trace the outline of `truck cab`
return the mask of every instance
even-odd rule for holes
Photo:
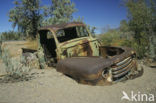
[[[41,28],[38,33],[39,33],[39,37],[40,39],[39,43],[40,43],[44,50],[45,57],[48,62],[55,63],[59,60],[72,57],[83,56],[99,56],[99,48],[100,44],[96,38],[93,38],[91,34],[84,24],[79,22],[72,22],[72,23],[57,25],[50,26],[44,27]]]

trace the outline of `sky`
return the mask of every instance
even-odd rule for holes
[[[109,26],[111,28],[115,28],[119,27],[120,23],[121,20],[126,19],[126,15],[127,15],[126,9],[122,6],[121,5],[122,0],[70,0],[75,3],[75,6],[77,10],[73,15],[74,18],[83,17],[85,23],[96,27],[96,32],[98,35],[101,31],[101,29]],[[10,20],[9,19],[8,15],[10,8],[11,10],[14,6],[13,1],[15,0],[1,0],[0,7],[0,32],[9,31],[9,30],[13,30],[12,25],[12,23],[8,21]],[[49,5],[51,4],[51,0],[41,0],[41,5]]]

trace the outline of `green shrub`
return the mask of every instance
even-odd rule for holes
[[[129,37],[129,39],[125,37],[122,37],[122,35],[120,31],[116,30],[111,30],[107,32],[99,36],[101,37],[99,37],[101,40],[103,45],[108,46],[123,46],[132,48],[136,51],[137,55],[138,58],[140,59],[145,57],[148,52],[147,48],[148,42],[146,39],[147,38],[143,38],[139,39],[142,40],[138,43],[139,42],[134,39],[135,38]]]
[[[0,60],[2,57],[2,51],[1,44],[1,40],[0,42]]]
[[[2,59],[5,65],[5,68],[7,75],[8,76],[14,79],[25,79],[27,75],[31,69],[29,65],[31,64],[29,62],[24,59],[26,58],[22,56],[19,58],[12,58],[10,57],[7,49],[5,49],[2,56]]]
[[[109,31],[105,33],[100,35],[99,38],[102,42],[103,45],[108,46],[117,46],[121,45],[121,44],[123,40],[124,39],[122,39],[120,34],[121,34],[119,30],[113,29],[109,30]]]
[[[44,54],[43,49],[40,44],[37,54],[37,56],[39,63],[40,69],[45,69],[46,67],[46,63]]]
[[[2,44],[1,35],[0,37],[0,60],[2,56]]]
[[[0,35],[1,35],[1,39],[5,41],[10,40],[22,40],[23,39],[23,35],[22,37],[21,33],[12,31],[8,31],[6,32],[2,32]]]

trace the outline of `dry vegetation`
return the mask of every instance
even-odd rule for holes
[[[35,69],[39,68],[39,64],[38,59],[37,60],[36,54],[30,53],[22,54],[22,48],[27,48],[36,49],[37,47],[37,42],[35,41],[11,41],[9,42],[3,42],[1,49],[2,49],[1,61],[5,66],[4,65],[5,70],[3,70],[4,75],[3,73],[1,76],[4,76],[3,81],[4,82],[8,82],[12,81],[13,82],[15,81],[28,80],[29,76],[29,72],[33,69],[35,68]]]

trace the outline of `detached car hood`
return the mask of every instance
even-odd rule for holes
[[[134,50],[130,48],[124,47],[112,47],[116,49],[120,49],[124,50],[124,52],[118,55],[112,56],[108,58],[105,58],[101,56],[84,57],[75,57],[69,58],[62,60],[59,61],[57,65],[57,71],[58,71],[71,76],[76,78],[77,77],[86,78],[86,75],[92,75],[96,74],[100,71],[101,71],[106,68],[108,68],[117,63],[134,54],[135,54]]]

